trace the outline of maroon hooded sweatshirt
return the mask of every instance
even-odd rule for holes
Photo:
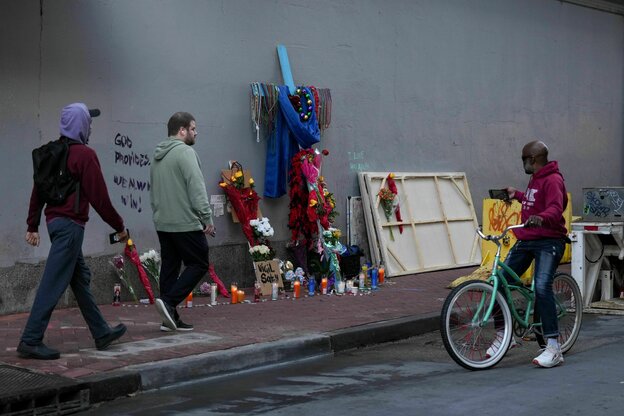
[[[565,238],[567,234],[563,212],[568,202],[567,194],[563,177],[560,172],[556,161],[551,161],[531,176],[525,192],[516,191],[514,197],[522,203],[521,219],[524,224],[531,215],[537,215],[543,218],[543,223],[542,227],[523,228],[514,230],[516,237],[520,240],[535,240],[549,238]]]
[[[74,103],[65,107],[62,112],[60,126],[61,135],[71,140],[67,162],[67,167],[71,175],[80,181],[78,212],[74,208],[77,192],[72,193],[63,204],[56,206],[47,205],[39,199],[35,185],[32,190],[27,221],[28,232],[38,232],[42,208],[45,204],[45,214],[47,223],[59,217],[65,217],[83,226],[89,220],[89,205],[91,205],[104,221],[112,227],[115,231],[120,232],[124,230],[123,220],[113,206],[111,202],[98,158],[94,150],[86,146],[90,133],[91,117],[86,106],[81,103]]]

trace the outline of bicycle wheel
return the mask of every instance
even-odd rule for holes
[[[562,272],[556,272],[553,281],[553,290],[556,300],[559,332],[560,334],[558,338],[561,348],[562,353],[567,352],[574,344],[579,334],[581,328],[583,308],[580,290],[576,282],[569,274]],[[541,330],[535,332],[536,336],[536,340],[542,348],[546,346],[546,341]],[[534,314],[535,321],[539,322],[540,317],[536,310]]]
[[[454,289],[445,300],[441,316],[441,334],[445,348],[454,361],[466,368],[472,370],[480,370],[489,368],[495,365],[503,358],[509,347],[512,336],[512,318],[509,307],[501,293],[494,293],[493,286],[484,282],[468,281]],[[493,296],[495,296],[494,308],[488,320],[483,320]]]

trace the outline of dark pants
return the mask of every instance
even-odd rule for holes
[[[565,241],[561,239],[543,239],[539,240],[531,240],[517,241],[506,257],[505,262],[520,277],[530,266],[531,262],[535,259],[535,269],[534,273],[535,285],[536,310],[541,318],[543,334],[547,338],[559,336],[557,315],[554,294],[552,287],[554,275],[565,250]]]
[[[102,337],[109,334],[110,330],[97,305],[90,289],[91,272],[85,263],[82,253],[82,245],[84,234],[84,228],[67,218],[57,218],[48,224],[48,230],[51,242],[51,247],[40,284],[27,323],[23,332],[21,340],[30,345],[37,345],[41,344],[53,310],[67,287],[71,286],[82,314],[94,339]]]
[[[208,254],[209,250],[206,236],[202,231],[182,232],[165,232],[157,231],[161,249],[161,258],[160,289],[161,299],[170,306],[175,307],[184,300],[208,271],[209,267]],[[184,271],[180,274],[182,262],[185,267]]]

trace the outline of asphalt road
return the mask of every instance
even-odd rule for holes
[[[525,342],[518,348],[509,351],[504,360],[495,369],[473,372],[461,368],[450,359],[443,347],[439,331],[396,343],[387,344],[285,366],[281,366],[167,388],[104,404],[85,413],[89,415],[252,415],[259,414],[282,415],[419,415],[558,415],[623,415],[624,409],[624,316],[585,315],[579,340],[566,356],[563,366],[551,369],[536,368],[530,361],[537,353],[537,343]]]

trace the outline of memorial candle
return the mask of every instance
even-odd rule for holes
[[[230,294],[231,300],[231,304],[236,304],[238,299],[238,289],[236,284],[231,284],[231,289]]]
[[[300,281],[298,280],[297,279],[294,283],[294,298],[298,299],[300,296]]]

